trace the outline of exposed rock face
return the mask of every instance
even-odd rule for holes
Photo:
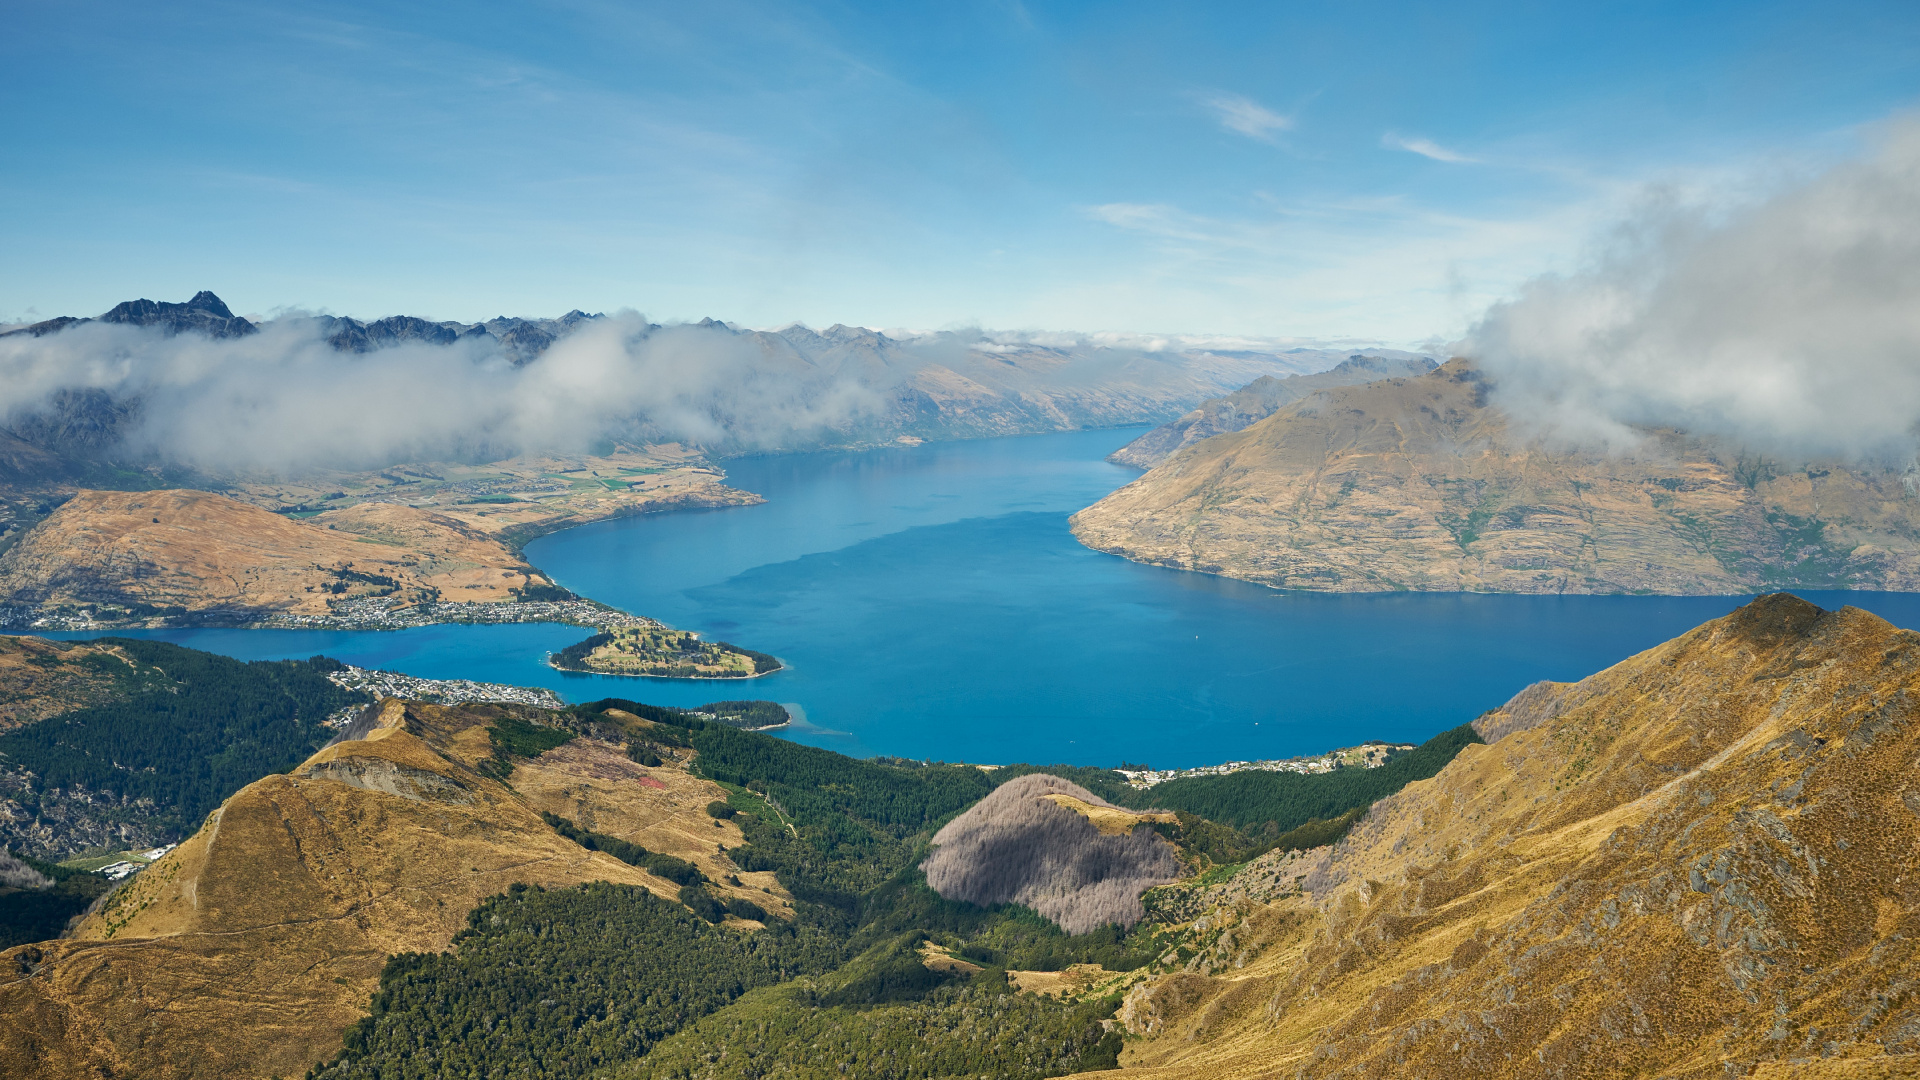
[[[1920,589],[1920,505],[1897,470],[1815,462],[1792,467],[1677,432],[1654,432],[1635,453],[1615,456],[1522,442],[1488,401],[1482,376],[1465,361],[1455,360],[1429,374],[1318,392],[1241,431],[1198,443],[1073,518],[1074,534],[1090,547],[1145,562],[1232,576],[1278,587],[1344,591],[1422,590],[1551,593],[1736,593],[1780,587]]]
[[[159,327],[170,333],[195,332],[216,338],[238,337],[256,333],[258,328],[246,319],[234,316],[225,303],[210,291],[202,290],[185,303],[156,302],[144,299],[123,302],[99,317],[102,322]]]
[[[192,331],[216,338],[232,338],[256,333],[258,328],[247,319],[235,316],[223,301],[212,292],[203,290],[184,303],[159,302],[143,299],[122,302],[96,319],[101,322],[159,328],[170,334]],[[61,316],[2,334],[23,334],[38,337],[95,319]]]
[[[464,341],[490,344],[507,354],[514,363],[522,366],[540,355],[557,340],[586,323],[604,317],[575,310],[555,319],[532,319],[500,317],[481,323],[465,324],[455,321],[434,321],[408,316],[393,316],[365,323],[351,318],[324,316],[320,318],[325,339],[337,350],[361,353],[407,343],[445,346]]]
[[[175,617],[242,623],[282,614],[326,614],[328,601],[372,594],[408,599],[436,594],[446,601],[502,602],[514,599],[510,589],[546,580],[503,544],[454,519],[399,505],[368,502],[299,521],[205,491],[170,490],[147,492],[81,491],[0,557],[0,602],[44,610],[108,604],[134,616]]]
[[[934,837],[934,853],[922,864],[929,886],[945,898],[982,905],[1021,903],[1057,923],[1070,934],[1082,934],[1108,924],[1131,926],[1145,915],[1139,895],[1148,888],[1178,879],[1179,863],[1173,847],[1144,824],[1114,824],[1114,819],[1138,820],[1140,816],[1105,802],[1079,786],[1052,776],[1036,773],[1006,783],[940,830]]]
[[[1354,354],[1329,371],[1279,378],[1265,375],[1231,394],[1207,401],[1180,418],[1152,430],[1109,456],[1107,460],[1144,469],[1156,467],[1177,451],[1213,436],[1239,431],[1318,390],[1363,383],[1383,378],[1424,374],[1438,366],[1431,358]]]
[[[1911,790],[1920,760],[1920,637],[1853,608],[1829,613],[1789,595],[1771,595],[1576,684],[1533,688],[1488,721],[1499,741],[1469,747],[1438,775],[1385,800],[1305,878],[1305,896],[1213,914],[1232,924],[1233,949],[1137,990],[1124,1013],[1155,1035],[1128,1063],[1164,1066],[1161,1077],[1232,1077],[1891,1076],[1920,1072],[1920,889],[1912,859],[1920,844],[1920,797]]]
[[[716,842],[736,847],[744,838],[730,822],[716,828],[703,807],[726,792],[675,764],[649,770],[651,785],[604,778],[603,758],[634,768],[617,746],[584,737],[514,769],[509,788],[474,768],[491,750],[484,725],[505,710],[482,706],[447,708],[388,700],[365,738],[328,746],[291,774],[265,777],[231,797],[198,832],[110,897],[71,937],[0,953],[0,1061],[31,1062],[35,1077],[141,1076],[171,1078],[296,1076],[339,1049],[342,1030],[363,1015],[385,959],[394,952],[445,950],[476,903],[516,882],[562,887],[596,880],[639,885],[671,901],[679,886],[560,836],[540,819],[542,809],[695,863],[716,880],[735,870],[714,851]],[[785,914],[791,901],[769,874],[754,874],[740,893]]]

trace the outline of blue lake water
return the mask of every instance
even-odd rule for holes
[[[726,697],[772,697],[805,714],[789,737],[861,756],[879,753],[960,761],[1184,766],[1315,752],[1372,738],[1417,741],[1470,719],[1537,679],[1577,679],[1737,607],[1748,597],[1534,597],[1449,594],[1326,595],[1287,593],[1203,575],[1145,567],[1080,547],[1067,531],[1067,516],[1138,474],[1102,459],[1139,432],[1138,428],[929,445],[916,448],[734,460],[728,482],[768,497],[765,506],[654,515],[592,525],[537,540],[527,554],[563,585],[601,601],[782,657],[789,669],[751,682],[657,680],[559,673],[543,657],[587,633],[565,625],[447,626],[396,632],[181,630],[139,634],[249,659],[325,655],[420,676],[548,686],[574,702],[612,695],[686,706]],[[1906,627],[1920,627],[1920,595],[1807,592],[1825,608],[1851,602]]]

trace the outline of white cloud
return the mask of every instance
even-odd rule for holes
[[[1291,117],[1276,113],[1243,96],[1223,94],[1204,99],[1203,103],[1217,114],[1217,119],[1223,128],[1261,141],[1272,141],[1274,133],[1293,129],[1294,121]]]
[[[1382,146],[1387,148],[1408,151],[1436,161],[1451,163],[1475,163],[1477,159],[1446,148],[1426,138],[1401,136],[1393,133],[1388,133],[1382,136]]]
[[[1590,266],[1577,274],[1534,278],[1513,300],[1493,306],[1471,333],[1469,348],[1497,380],[1499,398],[1520,417],[1571,437],[1631,444],[1636,426],[1671,426],[1728,437],[1787,456],[1841,454],[1904,458],[1912,454],[1920,427],[1920,120],[1892,126],[1873,152],[1790,189],[1732,207],[1657,192],[1601,246]]]

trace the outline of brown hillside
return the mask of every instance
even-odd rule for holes
[[[1527,1078],[1920,1075],[1920,704],[1920,637],[1853,608],[1828,613],[1789,595],[1773,595],[1578,683],[1533,688],[1517,703],[1523,723],[1503,711],[1482,722],[1498,741],[1468,748],[1437,776],[1384,801],[1306,876],[1304,893],[1269,904],[1240,902],[1201,921],[1216,936],[1183,970],[1142,985],[1128,997],[1121,1018],[1148,1039],[1126,1055],[1143,1077]]]
[[[23,726],[78,708],[101,705],[120,698],[123,692],[114,675],[133,672],[138,666],[120,650],[110,645],[54,641],[33,637],[0,635],[0,732]]]
[[[1318,392],[1241,431],[1200,441],[1073,518],[1074,534],[1090,547],[1148,563],[1216,573],[1279,587],[1343,591],[1431,590],[1435,591],[1736,593],[1780,586],[1920,590],[1920,506],[1897,471],[1769,461],[1674,432],[1653,433],[1637,452],[1615,456],[1522,442],[1487,400],[1485,382],[1466,361],[1454,360],[1431,374]]]
[[[1154,468],[1178,451],[1210,437],[1239,431],[1318,390],[1358,384],[1387,377],[1415,375],[1430,371],[1437,365],[1425,357],[1400,359],[1355,354],[1328,371],[1277,378],[1268,374],[1227,395],[1205,401],[1188,413],[1146,433],[1107,457],[1109,461],[1145,469]]]
[[[37,608],[117,607],[135,611],[178,608],[195,617],[245,622],[280,615],[325,615],[328,601],[388,591],[406,600],[435,592],[448,601],[495,602],[512,600],[510,589],[546,580],[502,543],[453,518],[399,505],[367,503],[300,521],[212,493],[185,489],[144,492],[82,491],[0,557],[0,599]]]
[[[484,724],[507,710],[484,706],[448,708],[387,700],[366,738],[328,746],[292,773],[263,778],[230,798],[196,834],[117,892],[70,939],[40,944],[37,963],[23,948],[0,954],[0,1061],[37,1061],[37,1077],[292,1077],[338,1050],[343,1029],[363,1014],[385,959],[395,952],[445,949],[476,903],[514,882],[564,886],[595,880],[638,884],[671,899],[679,887],[559,836],[538,815],[545,808],[595,828],[698,863],[713,878],[732,872],[715,847],[742,843],[736,826],[714,827],[703,807],[725,791],[687,774],[682,763],[641,770],[612,744],[581,737],[514,769],[511,789],[473,770],[491,752]],[[760,893],[772,875],[742,875],[762,906],[783,908],[787,898]]]

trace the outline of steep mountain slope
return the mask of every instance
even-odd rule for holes
[[[683,763],[643,770],[612,744],[585,734],[531,759],[514,758],[507,784],[494,778],[499,752],[492,729],[526,715],[537,722],[557,715],[504,707],[443,708],[388,700],[369,716],[359,739],[331,745],[288,774],[265,777],[230,798],[193,837],[118,891],[69,938],[11,951],[0,959],[0,1059],[37,1062],[38,1076],[293,1076],[339,1049],[341,1032],[361,1016],[388,954],[444,949],[480,901],[516,882],[560,886],[598,880],[639,886],[670,900],[681,886],[561,836],[540,817],[543,809],[694,863],[715,879],[734,872],[714,846],[741,842],[737,828],[709,820],[704,807],[726,791],[685,773]],[[785,897],[769,874],[736,888],[784,911]]]
[[[1126,1059],[1152,1077],[1557,1077],[1884,1076],[1920,1074],[1920,924],[1920,797],[1912,789],[1920,758],[1920,637],[1853,608],[1830,613],[1789,595],[1772,595],[1573,685],[1539,685],[1480,722],[1492,745],[1467,747],[1443,772],[1376,805],[1358,829],[1307,872],[1302,895],[1224,907],[1202,920],[1212,942],[1181,971],[1137,987],[1121,1012],[1130,1029],[1151,1036]]]
[[[1524,441],[1488,402],[1484,379],[1468,362],[1457,359],[1429,374],[1319,392],[1239,432],[1198,443],[1072,518],[1074,533],[1087,546],[1146,562],[1232,576],[1278,587],[1346,591],[1431,590],[1437,591],[1731,593],[1783,586],[1898,590],[1920,588],[1920,506],[1899,470],[1815,462],[1789,466],[1677,432],[1652,432],[1637,450],[1612,456]]]
[[[456,519],[400,505],[370,502],[300,521],[212,493],[186,489],[143,492],[83,491],[61,506],[0,558],[0,602],[40,610],[95,608],[100,618],[168,616],[225,623],[248,622],[284,615],[326,615],[330,602],[370,594],[464,602],[511,602],[515,589],[552,584],[506,546]]]
[[[1424,374],[1437,366],[1429,357],[1354,354],[1328,371],[1280,378],[1265,375],[1228,395],[1206,401],[1180,418],[1150,431],[1109,456],[1107,460],[1144,469],[1152,469],[1180,450],[1205,439],[1243,429],[1317,390],[1359,384],[1383,378]]]

